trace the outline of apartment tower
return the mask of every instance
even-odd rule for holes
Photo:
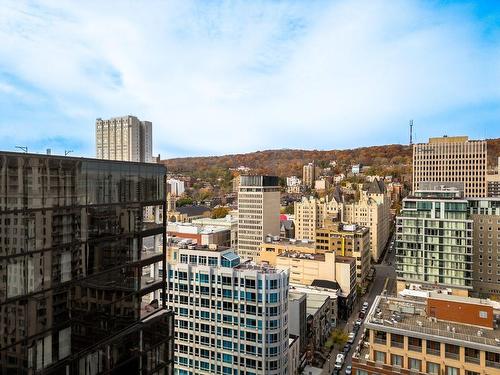
[[[445,183],[454,182],[459,182],[464,184],[464,197],[487,197],[486,175],[487,169],[487,142],[478,140],[469,140],[467,136],[453,137],[449,137],[445,136],[437,138],[430,138],[428,143],[422,144],[415,144],[413,147],[413,191],[419,190],[421,182],[441,182]]]
[[[116,117],[105,120],[98,118],[96,121],[96,155],[97,159],[143,162],[153,162],[152,149],[152,123],[148,121],[140,121],[136,116],[130,116]]]
[[[239,256],[231,248],[192,246],[176,247],[169,247],[169,260],[167,264],[168,284],[167,305],[175,311],[175,374],[242,374],[265,375],[286,375],[288,370],[288,349],[289,343],[288,320],[288,271],[265,266],[257,266],[250,263],[241,263]]]
[[[279,236],[280,232],[280,189],[278,176],[240,176],[240,184],[238,192],[238,253],[242,259],[258,260],[260,246],[267,235],[275,236]]]
[[[417,191],[411,196],[404,199],[402,210],[396,221],[396,269],[398,281],[398,290],[408,288],[413,284],[445,287],[453,289],[454,293],[467,296],[472,287],[473,231],[473,221],[469,218],[468,201],[462,198],[459,189],[430,186],[428,190]]]
[[[316,166],[314,162],[312,162],[303,166],[303,181],[304,185],[310,188],[314,188],[315,181],[319,176],[321,172],[321,169],[317,166]]]

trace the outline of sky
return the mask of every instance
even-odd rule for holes
[[[0,149],[10,151],[21,145],[34,152],[42,152],[49,147],[58,155],[73,149],[72,156],[95,156],[95,119],[131,114],[153,122],[153,151],[164,159],[185,156],[218,155],[284,148],[329,150],[409,142],[408,120],[414,119],[414,141],[425,142],[429,136],[464,135],[479,139],[500,137],[500,1],[361,0],[357,1],[276,0],[220,1],[211,0],[127,1],[3,0],[0,9]]]

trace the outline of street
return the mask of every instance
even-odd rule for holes
[[[337,328],[343,329],[349,333],[352,331],[363,303],[368,302],[370,308],[376,296],[381,294],[386,286],[386,281],[389,285],[389,280],[392,280],[391,285],[393,285],[396,278],[395,265],[395,249],[390,250],[391,245],[391,241],[390,239],[384,252],[382,261],[378,264],[372,264],[376,270],[375,277],[368,291],[363,297],[359,298],[353,310],[353,313],[347,322],[339,325]],[[356,337],[353,346],[346,356],[342,369],[340,373],[345,373],[346,367],[351,365],[352,361],[352,351],[358,341],[360,336],[364,330],[364,319]],[[323,375],[333,374],[336,355],[340,352],[336,349],[331,352],[328,360],[325,363],[323,367]]]

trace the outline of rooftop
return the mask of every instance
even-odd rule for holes
[[[366,321],[366,327],[372,329],[398,333],[422,338],[431,337],[435,340],[439,340],[438,338],[445,342],[459,345],[463,345],[464,341],[468,342],[467,346],[476,347],[480,350],[486,350],[500,353],[500,330],[496,324],[493,329],[487,329],[467,324],[452,322],[438,320],[427,315],[427,303],[424,301],[419,301],[399,298],[385,297],[377,297],[368,314]],[[444,300],[451,298],[456,301],[459,298],[468,299],[464,297],[445,296]],[[473,300],[468,303],[475,303]],[[439,299],[443,299],[440,294]],[[485,345],[490,348],[484,348]]]
[[[177,207],[176,209],[179,213],[188,215],[189,216],[200,216],[211,210],[208,207],[199,205],[184,205],[186,206]]]
[[[264,242],[264,244],[272,244],[276,245],[289,246],[295,248],[302,248],[315,249],[315,242],[312,240],[300,240],[284,238],[280,238],[276,236],[267,239],[271,240],[268,242]]]
[[[236,270],[240,270],[242,271],[249,270],[256,271],[260,273],[271,274],[278,274],[288,272],[288,270],[284,270],[273,267],[266,264],[255,264],[254,262],[248,261],[243,263],[242,263],[235,267]]]
[[[286,251],[282,253],[277,257],[286,258],[291,258],[307,260],[321,261],[325,261],[325,254],[315,254],[303,253],[296,251]]]

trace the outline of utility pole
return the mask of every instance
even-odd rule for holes
[[[28,147],[26,146],[16,146],[14,147],[20,149],[26,153],[28,153]]]
[[[67,156],[74,151],[72,150],[65,150],[64,153],[65,156]]]

